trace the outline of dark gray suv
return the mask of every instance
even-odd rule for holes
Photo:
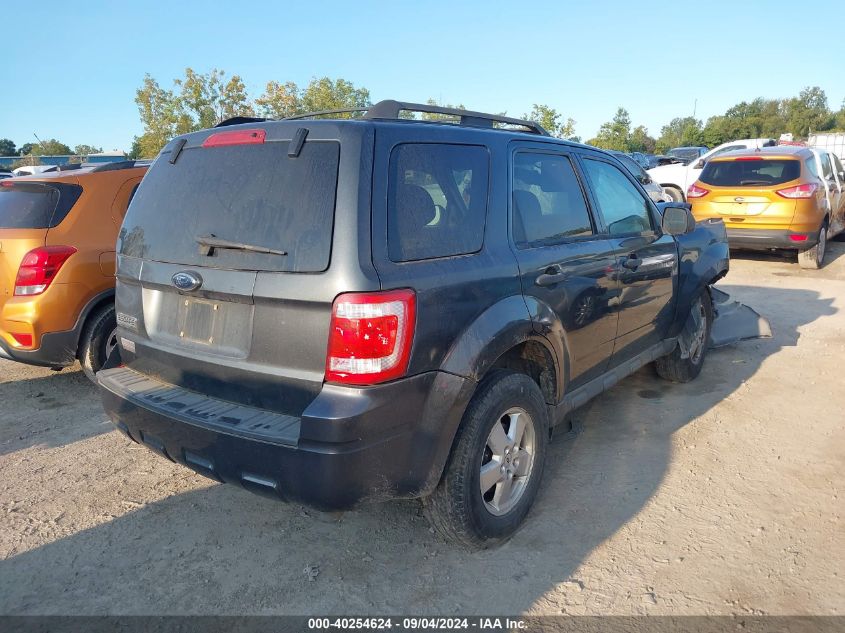
[[[175,139],[161,152],[132,200],[118,242],[117,310],[119,347],[98,377],[105,408],[116,426],[132,439],[209,477],[278,498],[333,511],[392,498],[422,498],[430,521],[447,536],[471,544],[489,544],[512,534],[528,512],[540,484],[551,429],[567,420],[568,412],[653,360],[660,375],[679,382],[695,378],[703,364],[713,313],[708,287],[728,271],[728,250],[722,222],[696,223],[683,205],[655,206],[635,179],[610,154],[550,137],[536,123],[459,110],[384,100],[356,118],[305,117],[276,121],[242,119]],[[421,111],[440,119],[415,120]]]

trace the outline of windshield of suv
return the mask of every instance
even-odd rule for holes
[[[284,272],[319,272],[328,268],[332,236],[340,148],[337,142],[307,141],[297,157],[288,156],[289,141],[255,144],[183,149],[174,165],[162,157],[147,174],[130,204],[120,235],[119,252],[124,255],[159,261],[238,270],[264,270]],[[207,238],[248,245],[256,250],[233,248],[202,249],[197,238]]]
[[[47,184],[34,182],[5,180],[0,187],[0,228],[13,229],[42,229],[55,227],[63,220],[78,198],[82,191],[81,187],[62,183]]]
[[[801,170],[799,160],[791,159],[760,159],[710,161],[705,166],[699,178],[701,182],[714,186],[731,187],[766,187],[772,185],[779,185],[799,178]]]

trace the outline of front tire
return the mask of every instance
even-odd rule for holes
[[[96,384],[95,374],[101,369],[109,354],[113,350],[117,343],[115,308],[110,304],[90,315],[80,338],[78,357],[85,375]]]
[[[464,415],[441,481],[433,493],[423,500],[424,511],[432,525],[446,538],[473,547],[490,547],[510,537],[519,527],[530,509],[539,488],[544,466],[549,432],[548,409],[538,386],[526,375],[503,370],[494,370],[480,384]]]
[[[673,202],[685,202],[684,196],[681,190],[675,187],[664,187],[664,191],[669,195]]]
[[[819,269],[823,266],[823,261],[826,249],[827,235],[827,226],[823,225],[820,230],[817,243],[812,247],[803,251],[799,251],[798,256],[798,262],[800,267],[804,269]]]
[[[682,357],[680,344],[670,353],[655,360],[655,367],[659,376],[672,382],[683,383],[691,381],[698,376],[703,366],[710,340],[710,334],[714,318],[712,301],[709,292],[705,290],[693,303],[690,309],[690,316],[695,324],[691,339],[690,350],[686,358]]]

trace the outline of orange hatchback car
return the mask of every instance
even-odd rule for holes
[[[753,151],[745,150],[724,153],[708,161],[696,182],[688,188],[687,197],[696,220],[719,218],[724,221],[730,246],[734,248],[761,249],[786,249],[797,251],[800,267],[817,269],[822,266],[827,240],[845,227],[845,206],[837,196],[831,196],[826,183],[819,176],[820,170],[816,155],[808,147],[778,146]]]
[[[56,369],[71,365],[78,359],[87,376],[92,379],[116,342],[114,301],[115,245],[118,232],[129,203],[148,166],[147,162],[124,161],[92,167],[10,179],[0,181],[0,357]]]

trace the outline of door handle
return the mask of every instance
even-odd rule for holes
[[[536,278],[535,285],[543,287],[553,285],[561,282],[565,279],[565,275],[562,269],[553,266],[548,268]]]
[[[638,269],[641,263],[641,261],[638,257],[636,253],[633,253],[623,259],[622,265],[627,269],[634,271]]]

